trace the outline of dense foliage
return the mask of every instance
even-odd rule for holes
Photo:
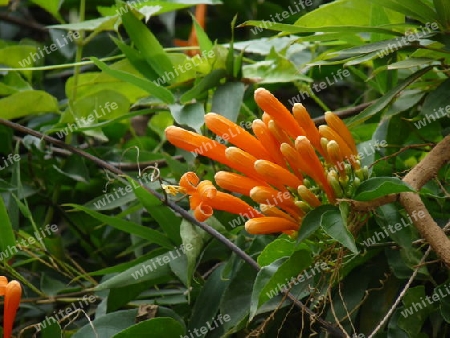
[[[450,241],[446,235],[450,227],[450,79],[450,6],[446,0],[294,0],[272,1],[207,0],[151,1],[0,0],[0,275],[0,296],[4,297],[4,325],[6,338],[20,292],[16,280],[22,285],[21,303],[14,321],[13,335],[20,337],[212,337],[447,337],[450,333]],[[317,126],[325,124],[324,112],[333,111],[344,120],[357,146],[355,161],[349,161],[339,171],[330,167],[336,157],[328,156],[340,141],[322,149],[319,141],[310,139],[322,161],[318,166],[301,167],[303,188],[291,190],[302,216],[297,219],[299,229],[274,227],[275,231],[263,231],[247,221],[241,212],[230,213],[216,205],[213,216],[200,218],[191,198],[201,195],[179,180],[191,171],[201,180],[214,182],[216,173],[229,168],[213,156],[188,148],[193,133],[183,134],[186,129],[228,146],[233,144],[233,135],[221,139],[206,120],[218,118],[206,113],[215,112],[253,134],[253,121],[271,112],[257,96],[261,87],[271,91],[290,111],[301,102]],[[334,177],[328,178],[334,192],[319,189],[327,185],[314,175],[322,170]],[[235,196],[256,208],[257,203],[243,193]],[[307,199],[308,190],[318,193],[320,204]],[[279,128],[290,143],[290,123]],[[173,129],[185,136],[176,142],[169,138]],[[347,141],[344,127],[335,127]],[[292,177],[280,175],[280,183]],[[277,179],[267,183],[277,188]]]

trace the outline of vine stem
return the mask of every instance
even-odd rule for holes
[[[256,261],[240,248],[216,230],[204,223],[198,221],[190,214],[178,205],[166,199],[164,195],[144,185],[140,182],[134,181],[138,184],[186,220],[203,230],[221,242],[233,252],[257,271],[262,270]],[[130,183],[122,177],[126,176],[123,171],[108,163],[86,152],[64,142],[13,122],[0,118],[0,124],[26,134],[32,135],[58,146],[91,161],[101,168],[105,169],[118,176],[118,180],[126,184]],[[317,322],[320,327],[326,331],[333,337],[343,338],[346,337],[342,331],[331,323],[321,318],[306,306],[291,293],[286,292],[287,297],[299,308],[310,316],[311,322]]]

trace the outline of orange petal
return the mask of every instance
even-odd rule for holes
[[[285,190],[285,185],[295,188],[302,183],[297,177],[287,170],[276,164],[269,161],[263,160],[257,160],[254,165],[256,171],[259,174],[271,185],[275,187],[280,190]]]
[[[354,139],[352,135],[347,127],[343,121],[335,114],[331,112],[326,112],[325,115],[325,122],[326,120],[328,126],[334,130],[337,134],[339,134],[349,147],[353,154],[356,156],[358,153]]]
[[[285,131],[278,126],[275,121],[271,120],[272,121],[269,121],[268,127],[270,131],[273,136],[280,144],[285,143],[292,145],[293,145],[293,142],[285,132]]]
[[[214,113],[205,114],[205,123],[210,130],[223,139],[240,148],[252,155],[258,158],[271,159],[271,157],[259,141],[253,136],[241,127],[224,117]]]
[[[288,191],[281,192],[274,189],[270,187],[260,186],[255,186],[250,192],[250,197],[256,202],[261,204],[265,204],[271,206],[277,206],[283,210],[287,212],[296,219],[300,218],[302,214],[296,206],[293,199],[291,195]]]
[[[245,223],[245,228],[248,233],[253,234],[269,234],[282,232],[287,231],[297,231],[300,226],[296,223],[291,221],[284,218],[278,217],[263,217],[259,218],[256,218],[249,220]]]
[[[259,107],[273,118],[274,121],[293,138],[295,138],[300,135],[305,135],[304,131],[298,124],[292,115],[282,103],[277,99],[267,90],[263,88],[256,89],[254,94],[254,98]]]
[[[279,217],[295,222],[295,221],[296,220],[286,213],[274,206],[263,204],[262,205],[261,203],[260,208],[262,212],[265,216],[275,217]]]
[[[226,159],[225,152],[226,147],[222,144],[206,137],[178,127],[171,126],[166,128],[165,133],[167,140],[175,146],[184,150],[192,152],[198,155],[202,155],[226,165],[229,165],[229,161]]]
[[[327,152],[332,163],[334,165],[341,175],[341,176],[345,176],[345,165],[343,156],[340,150],[340,148],[338,144],[335,140],[332,140],[328,142],[327,147]]]
[[[209,204],[213,209],[226,211],[230,213],[242,215],[250,218],[253,217],[262,217],[263,215],[256,210],[241,199],[234,196],[233,195],[218,191],[215,198],[208,202],[208,206]]]
[[[200,180],[197,175],[193,172],[187,172],[180,178],[179,185],[185,190],[187,194],[191,194],[195,192],[200,181]]]
[[[264,111],[261,118],[262,120],[266,125],[267,127],[269,123],[272,119],[270,115],[265,112]]]
[[[323,156],[324,156],[322,148],[321,149],[320,138],[321,138],[317,128],[314,122],[311,118],[305,107],[300,103],[295,103],[293,107],[293,113],[295,118],[298,123],[303,129],[307,138],[308,138],[315,148]]]
[[[213,215],[213,208],[210,206],[203,203],[200,203],[194,210],[194,216],[198,221],[203,222],[207,219]]]
[[[297,190],[299,194],[299,195],[302,199],[304,201],[314,208],[320,206],[321,204],[320,200],[318,199],[316,195],[309,190],[305,185],[299,185]]]
[[[227,159],[230,163],[230,167],[239,171],[249,177],[259,181],[261,185],[266,185],[262,177],[258,174],[254,168],[254,164],[257,159],[253,156],[246,152],[238,148],[234,147],[228,147],[225,152]]]
[[[327,195],[330,200],[334,200],[334,194],[332,189],[327,180],[323,166],[313,148],[311,144],[307,138],[303,136],[299,136],[295,141],[295,146],[297,150],[302,158],[304,166],[302,168],[305,170],[309,170],[305,173],[313,178],[323,188]]]
[[[301,165],[302,160],[300,156],[296,150],[290,145],[286,143],[282,143],[284,144],[281,144],[280,149],[282,153],[288,162],[290,166],[300,180],[304,180],[302,174],[303,170],[301,170]]]
[[[356,160],[355,156],[350,148],[341,136],[334,131],[331,127],[323,125],[322,125],[320,126],[319,127],[319,132],[321,136],[326,138],[329,140],[335,140],[338,144],[341,152],[345,159],[346,158],[350,162],[355,169],[359,169],[360,165],[356,162]]]
[[[17,280],[13,280],[7,284],[5,288],[4,303],[4,326],[3,330],[4,334],[4,338],[10,338],[11,336],[13,326],[17,311],[19,307],[22,293],[22,289],[20,284]]]
[[[6,285],[8,284],[8,281],[6,277],[4,276],[0,276],[0,296],[4,296],[5,292]]]
[[[220,188],[233,192],[239,193],[250,197],[250,190],[255,186],[260,185],[260,182],[248,177],[243,176],[235,173],[226,172],[224,171],[220,171],[215,174],[215,181]]]
[[[255,119],[252,124],[252,128],[255,135],[264,147],[269,153],[274,162],[283,167],[287,169],[286,163],[279,149],[280,143],[272,134],[266,124],[260,119]]]

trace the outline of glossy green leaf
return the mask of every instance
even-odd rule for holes
[[[200,132],[200,127],[204,125],[204,120],[205,112],[203,104],[199,103],[190,103],[183,105],[177,104],[173,104],[169,106],[171,114],[176,122],[181,125],[185,125],[192,128],[198,132]]]
[[[192,100],[202,95],[207,91],[219,85],[222,78],[226,76],[226,71],[223,69],[215,69],[210,73],[203,78],[191,89],[186,92],[181,96],[180,101],[182,104],[187,103]]]
[[[436,89],[432,91],[426,96],[419,114],[418,114],[417,118],[425,118],[431,122],[447,116],[450,114],[450,97],[448,94],[450,90],[450,79],[445,79]]]
[[[400,0],[370,0],[374,3],[378,4],[378,5],[401,13],[405,16],[409,16],[418,20],[423,23],[430,22],[435,22],[437,18],[436,14],[430,6],[421,0],[410,0],[407,4]]]
[[[128,11],[122,15],[122,22],[128,34],[144,58],[160,77],[164,76],[168,72],[173,71],[173,66],[169,58],[161,45],[154,35],[150,31],[145,24],[144,24],[136,17],[132,11]]]
[[[172,318],[161,317],[159,318],[155,318],[141,322],[130,327],[113,336],[113,338],[133,338],[141,336],[146,336],[150,333],[156,337],[165,338],[170,338],[179,337],[183,335],[184,331],[183,326],[179,322]]]
[[[359,253],[357,248],[353,237],[347,227],[347,223],[343,219],[341,213],[338,209],[333,209],[325,212],[322,216],[320,220],[321,226],[328,235],[339,242],[344,246],[350,250],[355,254]]]
[[[312,262],[311,252],[305,248],[302,249],[295,252],[288,258],[283,258],[279,259],[267,266],[261,268],[254,283],[250,311],[250,320],[254,317],[259,307],[279,293],[291,280],[293,278],[297,277],[299,274],[310,266]]]
[[[224,116],[231,121],[236,122],[242,103],[245,91],[245,85],[240,82],[227,82],[226,84],[220,85],[214,93],[212,100],[212,111]]]
[[[260,266],[266,266],[281,258],[285,257],[289,257],[295,250],[297,243],[291,240],[284,238],[278,238],[266,246],[258,257],[257,261]]]
[[[299,243],[305,239],[306,239],[318,229],[320,228],[322,214],[323,214],[329,211],[333,211],[337,208],[331,205],[323,205],[314,209],[308,213],[306,215],[302,222],[302,225],[298,233],[297,242]]]
[[[397,85],[391,89],[380,98],[373,104],[367,108],[350,121],[349,127],[351,127],[362,123],[382,110],[387,107],[390,102],[403,90],[408,86],[432,69],[432,67],[426,67],[414,73]]]
[[[137,314],[137,309],[131,310],[125,310],[107,314],[93,320],[93,321],[88,323],[76,332],[71,338],[88,338],[111,337],[131,326],[135,323],[135,318]]]
[[[13,119],[34,114],[40,114],[46,112],[58,112],[58,106],[56,98],[44,91],[36,90],[28,90],[15,93],[7,97],[0,99],[0,118],[9,119]]]
[[[174,103],[174,96],[170,91],[165,88],[158,85],[153,82],[122,71],[115,70],[107,66],[106,64],[94,57],[90,58],[100,69],[106,73],[123,81],[125,81],[145,90],[152,95],[160,99],[166,103]]]
[[[360,201],[368,201],[391,194],[394,194],[404,192],[414,192],[415,190],[398,178],[394,177],[374,177],[367,180],[361,183],[361,184],[357,189],[355,193],[354,199]]]

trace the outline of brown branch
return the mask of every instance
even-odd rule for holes
[[[338,111],[334,111],[334,113],[340,117],[342,119],[356,115],[366,108],[376,102],[374,99],[374,101],[363,103],[359,105],[346,109]],[[318,117],[313,119],[317,127],[318,126],[324,124],[325,124],[325,119],[324,115]]]
[[[48,28],[44,26],[31,21],[26,20],[21,18],[9,15],[5,13],[0,13],[0,20],[8,22],[17,25],[35,30],[37,30],[44,33],[48,33]]]
[[[445,233],[432,218],[420,197],[418,193],[407,192],[399,194],[401,203],[405,208],[408,214],[412,216],[413,223],[423,237],[442,260],[446,266],[450,268],[450,240]],[[427,154],[425,158],[416,165],[402,180],[414,189],[418,191],[430,180],[437,175],[441,167],[450,161],[450,134],[441,141]],[[375,200],[366,202],[350,201],[354,210],[365,210],[374,208],[395,201],[398,195],[392,194]],[[414,217],[415,213],[421,213],[425,216],[421,217]]]

